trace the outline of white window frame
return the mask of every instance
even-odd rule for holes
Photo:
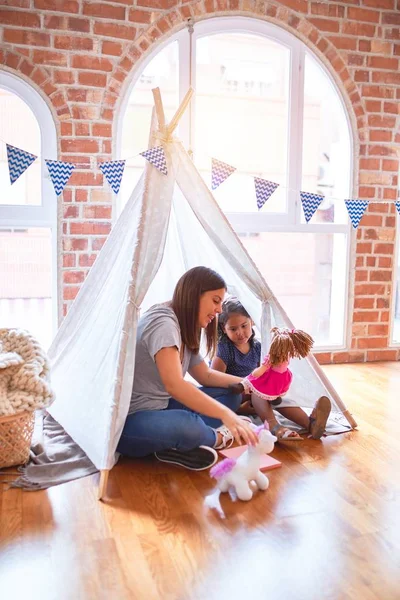
[[[349,299],[350,267],[350,258],[354,235],[348,222],[344,224],[324,223],[302,223],[302,208],[298,193],[302,186],[303,117],[304,99],[304,73],[306,51],[317,62],[323,71],[329,78],[342,104],[349,134],[351,162],[354,155],[354,139],[349,115],[341,93],[328,69],[305,45],[302,41],[280,27],[262,20],[245,17],[216,17],[195,23],[192,38],[191,65],[190,61],[190,38],[187,28],[170,37],[154,49],[140,64],[140,68],[136,69],[129,87],[119,107],[117,121],[114,155],[117,159],[121,159],[121,146],[123,119],[131,92],[147,64],[166,46],[177,41],[179,50],[179,96],[181,102],[190,85],[190,70],[194,87],[196,68],[196,42],[199,38],[219,33],[248,33],[272,40],[290,49],[290,83],[289,106],[287,189],[288,189],[288,211],[284,213],[262,213],[225,213],[235,231],[245,231],[249,233],[271,232],[342,233],[347,236],[347,246],[346,257],[343,267],[346,273],[343,338],[342,344],[317,347],[319,352],[345,349],[350,343],[350,336],[348,324],[351,320]],[[191,147],[195,151],[195,108],[196,99],[194,95],[191,103],[193,108],[185,112],[179,124],[179,136],[187,148]],[[353,175],[353,180],[349,182],[349,197],[351,199],[355,181]],[[336,274],[332,273],[332,286],[335,286],[333,279]],[[353,174],[353,163],[348,171]]]
[[[0,88],[17,95],[32,111],[39,126],[41,142],[41,155],[36,159],[41,161],[41,204],[32,206],[0,204],[0,229],[25,228],[46,228],[51,230],[52,250],[52,293],[53,315],[52,320],[53,334],[57,331],[58,323],[58,291],[57,287],[58,271],[57,251],[58,247],[57,236],[57,198],[45,164],[44,159],[57,160],[57,134],[55,124],[50,110],[46,103],[37,91],[22,79],[8,72],[0,71]]]

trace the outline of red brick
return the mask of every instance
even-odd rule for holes
[[[73,131],[72,130],[72,123],[62,122],[61,125],[61,135],[64,136],[72,136]]]
[[[137,6],[145,7],[150,8],[154,10],[159,9],[163,10],[172,8],[176,3],[176,0],[137,0]]]
[[[85,238],[70,238],[64,237],[63,242],[63,246],[64,250],[69,251],[83,251],[87,250],[88,246],[88,240]]]
[[[334,33],[338,33],[339,31],[339,22],[336,20],[331,19],[315,18],[309,18],[309,22],[313,24],[319,31],[325,31]]]
[[[391,142],[393,137],[393,135],[392,131],[375,130],[371,130],[369,133],[369,137],[370,141],[377,142],[377,141],[382,142]]]
[[[128,20],[132,22],[145,24],[149,24],[151,21],[151,14],[153,14],[149,11],[133,9],[130,9],[128,15]]]
[[[383,98],[387,98],[392,99],[394,96],[394,92],[392,88],[382,86],[372,85],[363,85],[362,88],[362,95],[368,97]]]
[[[367,60],[367,66],[378,69],[398,70],[399,60],[394,58],[375,56],[370,56]]]
[[[33,61],[37,64],[42,64],[68,67],[68,54],[64,53],[42,50],[33,50]]]
[[[131,41],[135,39],[136,31],[136,27],[119,24],[106,23],[100,22],[96,22],[94,25],[94,34],[97,35],[115,38],[120,39],[125,39]]]
[[[374,25],[352,21],[343,21],[342,33],[345,34],[352,35],[362,37],[373,38],[375,34],[376,27]]]
[[[327,353],[315,353],[314,355],[319,364],[323,365],[324,364],[330,364],[331,362],[331,353]]]
[[[107,238],[105,237],[101,237],[103,238],[92,238],[91,242],[91,246],[93,251],[100,251],[104,244]]]
[[[90,30],[90,23],[89,19],[85,19],[72,17],[68,19],[68,30],[71,31],[84,32],[88,33]]]
[[[354,303],[354,308],[357,309],[357,308],[362,309],[370,309],[374,308],[374,298],[370,297],[372,298],[355,298]]]
[[[0,8],[0,24],[7,25],[11,25],[21,27],[36,28],[40,28],[40,16],[31,12],[24,12],[19,10],[3,8]]]
[[[378,11],[362,9],[354,7],[348,7],[347,12],[347,18],[351,20],[360,21],[364,21],[372,23],[378,23],[380,18],[380,12]]]
[[[69,285],[64,287],[63,292],[63,299],[66,300],[74,300],[76,297],[78,293],[80,288],[77,286],[69,286]]]
[[[367,354],[367,360],[370,361],[393,361],[398,360],[398,351],[396,350],[374,350],[372,351],[368,351]]]
[[[84,267],[91,267],[94,263],[97,257],[97,254],[80,254],[79,257],[79,266]]]
[[[75,267],[76,265],[76,254],[74,253],[64,253],[63,256],[63,266],[64,268],[68,268]]]
[[[107,83],[107,75],[102,73],[101,73],[87,71],[83,72],[78,72],[78,83],[83,85],[105,88]]]
[[[75,75],[72,71],[68,70],[53,70],[53,79],[54,83],[69,84],[73,84],[75,81]]]
[[[366,266],[369,267],[375,267],[376,265],[376,257],[372,256],[367,256],[366,259]],[[376,236],[376,233],[375,234]]]
[[[389,298],[377,298],[376,301],[376,308],[385,308],[385,309],[389,308],[390,304]]]
[[[78,202],[87,202],[88,198],[88,190],[86,189],[76,189],[75,192],[75,201]]]
[[[389,332],[388,331],[388,326],[385,324],[374,324],[372,325],[368,325],[368,335],[373,336],[387,336]]]
[[[104,124],[105,123],[94,123],[92,126],[92,135],[96,137],[112,137],[112,125],[108,123]]]
[[[123,47],[122,44],[115,42],[108,41],[104,41],[102,44],[102,53],[107,55],[120,56],[121,56],[123,51]]]
[[[63,281],[64,283],[75,284],[81,283],[85,280],[85,275],[83,271],[64,271],[63,274]]]
[[[377,282],[375,281],[390,282],[392,279],[392,275],[391,271],[387,270],[388,271],[381,270],[379,271],[371,271],[370,274],[370,281],[372,281]]]
[[[84,55],[77,55],[72,57],[72,68],[91,70],[97,71],[111,71],[113,68],[113,63],[109,59],[105,58],[101,58]]]
[[[363,0],[363,5],[369,7],[376,8],[389,9],[394,9],[395,7],[395,0]]]
[[[369,349],[386,348],[388,344],[387,337],[369,337],[367,338],[359,338],[357,342],[357,347],[361,349]]]
[[[382,128],[394,128],[396,123],[396,118],[391,116],[370,115],[368,118],[368,123],[371,127]]]
[[[388,254],[393,255],[394,251],[394,244],[392,243],[377,243],[374,249],[376,254]]]
[[[366,295],[381,295],[385,293],[385,287],[383,284],[369,283],[361,284],[355,286],[355,295],[359,296]]]
[[[8,43],[25,45],[46,47],[50,46],[50,36],[49,34],[34,32],[36,31],[9,29],[4,29],[3,36],[3,41]]]
[[[83,37],[63,35],[63,36],[58,35],[54,37],[54,47],[60,49],[83,51],[89,51],[93,50],[93,40],[89,38]]]
[[[111,223],[93,222],[81,222],[77,223],[72,221],[70,225],[71,235],[104,235],[108,234],[111,230]]]
[[[95,154],[99,151],[98,145],[98,141],[96,140],[82,138],[77,140],[71,139],[61,139],[61,151],[67,153],[88,153]]]
[[[91,171],[87,172],[74,170],[69,181],[70,185],[79,186],[103,186],[103,175],[100,173],[94,173]]]
[[[79,4],[78,0],[34,0],[34,6],[38,9],[49,10],[53,12],[78,13],[79,11]]]
[[[107,19],[120,20],[125,20],[125,8],[122,6],[111,6],[104,3],[90,2],[84,2],[83,7],[83,14],[85,15],[103,18]]]
[[[112,216],[112,206],[96,205],[91,205],[84,208],[84,215],[83,215],[85,219],[106,219],[110,220]]]

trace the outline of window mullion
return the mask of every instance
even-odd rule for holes
[[[301,224],[301,211],[299,191],[301,189],[302,173],[303,128],[304,106],[304,66],[305,54],[301,44],[297,42],[292,46],[291,59],[290,88],[289,99],[289,135],[288,146],[289,150],[288,157],[289,162],[288,169],[288,205],[289,223],[294,224]]]

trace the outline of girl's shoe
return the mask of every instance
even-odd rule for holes
[[[200,471],[208,469],[216,463],[218,459],[218,454],[213,448],[206,446],[198,446],[200,447],[185,451],[181,451],[176,449],[169,449],[153,453],[159,461],[178,465],[191,470]]]
[[[329,417],[331,410],[331,402],[329,398],[325,396],[321,396],[316,403],[311,414],[309,418],[310,425],[309,426],[309,432],[312,438],[317,440],[321,438],[325,431],[327,421]]]

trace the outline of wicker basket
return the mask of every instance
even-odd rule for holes
[[[29,458],[31,441],[34,427],[34,412],[29,412],[25,411],[14,415],[0,417],[0,468],[3,468],[18,465],[25,464]]]

